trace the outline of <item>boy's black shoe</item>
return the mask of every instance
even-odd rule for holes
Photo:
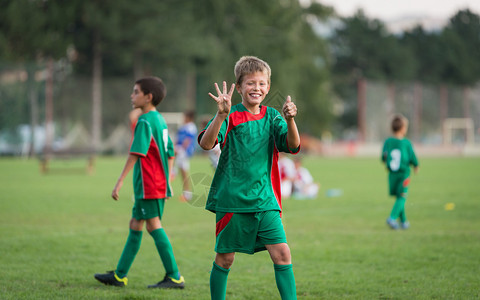
[[[116,275],[114,271],[108,271],[107,273],[103,274],[95,274],[94,277],[97,280],[106,285],[111,285],[121,287],[125,287],[123,286],[127,285],[128,281],[127,277],[121,278],[120,278]]]
[[[178,289],[184,289],[185,285],[185,281],[183,275],[182,277],[181,275],[179,280],[177,280],[166,275],[165,275],[164,279],[156,284],[153,285],[149,285],[148,288],[163,288],[167,289],[171,288]]]

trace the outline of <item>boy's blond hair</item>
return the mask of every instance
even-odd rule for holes
[[[236,79],[236,84],[239,85],[241,84],[245,75],[250,74],[257,72],[261,72],[265,73],[268,77],[268,84],[270,84],[270,80],[271,72],[270,66],[264,61],[254,56],[244,56],[239,59],[235,65],[234,71]]]
[[[401,130],[403,127],[408,126],[408,119],[402,115],[400,114],[396,114],[393,118],[391,124],[391,128],[393,133],[395,133]]]

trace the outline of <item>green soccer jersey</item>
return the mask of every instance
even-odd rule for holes
[[[140,156],[134,167],[133,176],[133,180],[135,199],[160,199],[172,196],[169,182],[168,158],[174,156],[173,149],[173,144],[168,134],[168,130],[167,125],[162,115],[157,111],[151,111],[140,116],[136,125],[130,153]]]
[[[413,165],[414,167],[418,166],[418,161],[411,143],[408,139],[401,139],[390,137],[384,142],[381,159],[386,165],[389,171],[393,173],[402,173],[408,176],[410,173],[410,165]]]
[[[229,116],[223,123],[217,138],[222,150],[218,165],[209,192],[206,209],[215,212],[230,212],[247,213],[271,210],[281,210],[280,178],[278,167],[278,152],[287,152],[295,154],[301,149],[290,149],[287,142],[287,124],[279,112],[270,107],[260,105],[260,113],[256,115],[252,114],[240,103],[231,108]],[[205,129],[199,135],[198,139],[201,139],[210,122]]]

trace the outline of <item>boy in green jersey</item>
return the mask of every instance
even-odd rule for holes
[[[411,143],[408,139],[405,138],[408,128],[408,120],[401,115],[395,115],[392,121],[391,128],[394,136],[389,138],[384,142],[381,159],[385,163],[389,173],[388,179],[389,183],[389,191],[390,195],[395,196],[396,200],[393,207],[390,215],[387,219],[387,225],[393,229],[406,229],[410,226],[405,213],[405,205],[410,179],[410,165],[414,165],[414,172],[417,173],[419,164]],[[396,220],[400,217],[400,227]]]
[[[115,271],[111,271],[104,274],[95,274],[94,278],[105,284],[123,287],[127,284],[127,274],[140,247],[145,222],[147,230],[154,240],[157,250],[162,261],[166,272],[164,279],[156,284],[147,286],[151,288],[184,288],[184,279],[179,272],[170,242],[162,226],[161,221],[165,203],[165,199],[172,196],[169,183],[169,172],[173,164],[173,144],[169,137],[167,125],[162,115],[156,110],[156,106],[163,100],[166,94],[166,89],[161,79],[156,77],[149,77],[136,80],[131,97],[133,108],[140,108],[142,112],[136,124],[130,152],[123,170],[113,190],[111,195],[114,200],[118,200],[121,187],[125,178],[132,168],[135,199],[130,222],[130,231],[123,251]]]
[[[222,91],[215,82],[217,95],[209,94],[217,103],[217,113],[199,135],[198,140],[201,147],[206,150],[212,149],[216,144],[220,144],[221,152],[218,165],[211,185],[206,208],[216,214],[216,255],[210,278],[211,299],[225,299],[228,274],[236,252],[251,254],[267,249],[274,264],[276,283],[282,299],[296,299],[296,290],[290,252],[282,222],[280,218],[281,208],[280,178],[278,167],[278,152],[297,153],[300,149],[300,138],[294,118],[297,114],[296,107],[289,95],[283,107],[284,118],[275,109],[261,105],[270,88],[271,69],[267,63],[256,57],[244,56],[235,64],[236,83],[228,90],[224,80]],[[232,106],[231,100],[234,89],[242,96],[242,103]]]

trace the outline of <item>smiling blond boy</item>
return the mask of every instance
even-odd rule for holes
[[[197,138],[202,149],[209,150],[219,143],[222,151],[207,200],[206,209],[216,214],[216,255],[210,278],[211,299],[225,299],[228,274],[237,252],[251,254],[267,249],[274,264],[276,283],[282,299],[296,299],[296,290],[290,252],[281,218],[281,203],[280,180],[278,168],[278,152],[297,154],[300,149],[300,138],[294,118],[297,114],[297,109],[289,95],[283,107],[284,118],[274,109],[261,104],[270,90],[271,69],[265,61],[253,56],[243,56],[236,64],[234,69],[236,81],[228,90],[225,80],[221,89],[215,82],[216,94],[208,93],[217,104],[217,113]],[[231,106],[232,93],[236,89],[243,101],[237,105]]]

